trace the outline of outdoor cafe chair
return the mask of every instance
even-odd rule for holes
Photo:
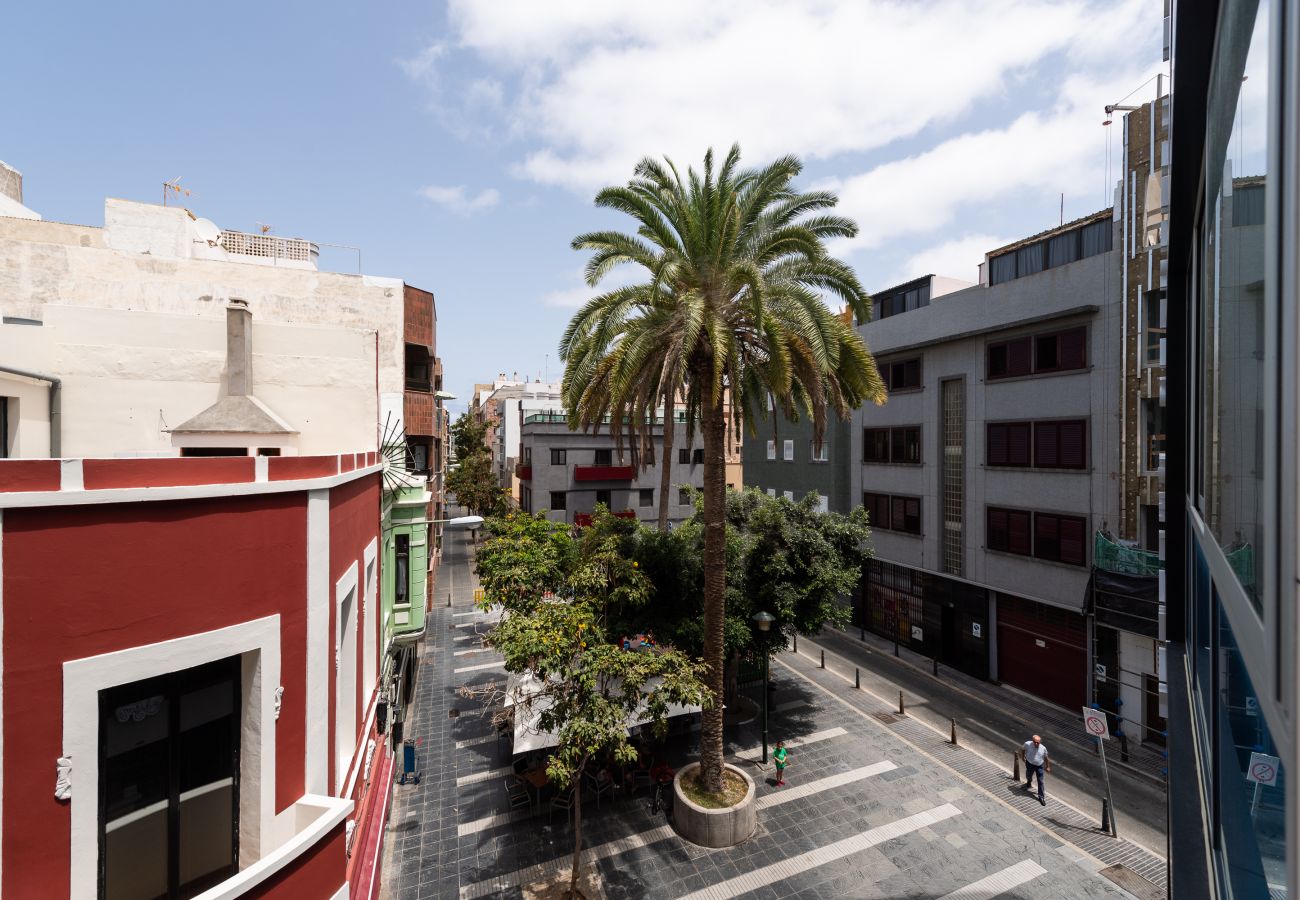
[[[558,808],[566,810],[566,824],[571,820],[574,803],[574,791],[571,789],[555,795],[551,800],[548,816],[548,826],[553,820],[554,811]]]
[[[517,809],[523,807],[527,807],[531,813],[532,803],[532,798],[522,783],[506,780],[505,785],[508,794],[509,810],[510,815]]]
[[[588,772],[584,772],[584,776],[587,782],[587,791],[596,797],[597,807],[599,810],[601,796],[605,794],[611,793],[614,785],[613,779],[601,782],[598,775]]]

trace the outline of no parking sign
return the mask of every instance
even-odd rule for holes
[[[1263,786],[1274,786],[1277,780],[1280,761],[1278,757],[1268,755],[1252,751],[1247,773],[1247,780]]]
[[[1110,738],[1106,714],[1101,711],[1089,708],[1083,708],[1083,717],[1085,730],[1090,736],[1105,739]]]

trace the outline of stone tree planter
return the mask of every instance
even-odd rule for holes
[[[718,809],[704,808],[690,800],[681,789],[681,778],[699,768],[699,763],[692,763],[677,772],[673,785],[674,792],[673,825],[681,837],[698,845],[713,848],[730,847],[745,841],[755,832],[757,822],[756,787],[748,773],[728,763],[723,767],[742,778],[748,787],[744,798],[735,806]]]

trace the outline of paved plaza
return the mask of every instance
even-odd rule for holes
[[[771,666],[776,689],[770,739],[785,738],[793,756],[784,788],[758,765],[759,734],[756,721],[728,728],[728,757],[751,773],[758,784],[759,831],[734,849],[706,850],[678,839],[663,814],[651,815],[648,793],[584,801],[583,820],[587,863],[597,868],[606,896],[613,898],[964,898],[1021,897],[1039,900],[1131,896],[1102,874],[1103,867],[1142,897],[1163,894],[1163,861],[1140,848],[1099,834],[1088,818],[1050,797],[1046,809],[1012,782],[1008,774],[967,749],[950,747],[932,728],[888,712],[883,703],[803,655],[786,653]],[[397,899],[519,897],[522,887],[569,869],[574,832],[563,809],[508,812],[506,785],[511,760],[476,703],[456,689],[505,679],[498,655],[482,649],[478,634],[486,618],[473,608],[467,536],[448,532],[436,604],[422,648],[416,716],[406,733],[419,741],[424,775],[419,785],[396,785],[383,876],[386,897]]]

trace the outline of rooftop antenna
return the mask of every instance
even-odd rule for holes
[[[163,183],[163,207],[167,206],[168,197],[169,193],[182,194],[187,197],[191,196],[192,192],[188,189],[181,187],[180,183],[182,176],[178,176],[171,180]]]
[[[1064,196],[1063,191],[1060,196],[1060,225],[1064,226],[1063,225],[1063,212]]]
[[[256,222],[257,225],[261,234],[266,235],[270,233],[273,229],[273,225],[260,222]]]

